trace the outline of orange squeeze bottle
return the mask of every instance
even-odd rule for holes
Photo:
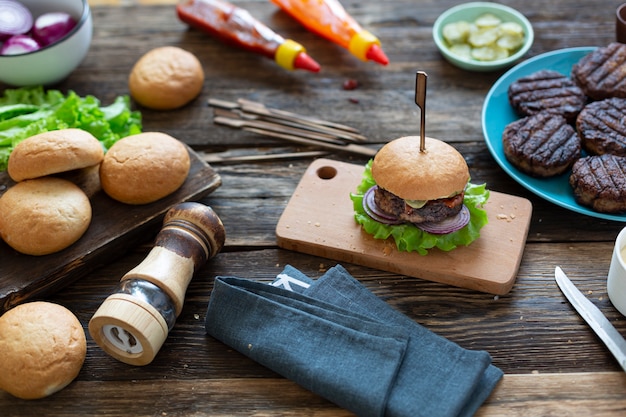
[[[368,31],[364,30],[354,18],[349,15],[338,0],[270,0],[298,21],[309,30],[347,49],[355,56],[364,61],[370,60],[386,66],[389,61],[382,49],[379,39]]]
[[[176,7],[177,16],[183,22],[191,26],[217,38],[224,42],[273,59],[278,65],[289,70],[300,69],[316,72],[320,70],[319,64],[308,55],[304,47],[293,40],[285,39],[255,18],[246,10],[223,0],[181,0]]]

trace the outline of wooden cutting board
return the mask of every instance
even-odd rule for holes
[[[361,229],[354,219],[353,204],[349,196],[361,182],[364,170],[363,166],[326,159],[318,159],[309,166],[279,220],[276,230],[278,245],[283,248],[296,251],[391,272],[499,295],[507,294],[514,284],[523,253],[532,213],[532,204],[526,199],[492,191],[485,207],[490,222],[481,229],[481,237],[468,246],[459,247],[449,252],[433,249],[426,255],[398,251],[392,238],[385,240],[375,239]]]
[[[76,243],[62,251],[44,256],[32,256],[20,254],[0,240],[0,314],[11,307],[35,297],[40,297],[53,293],[75,280],[84,276],[94,269],[123,254],[133,246],[150,240],[160,228],[164,214],[173,206],[181,202],[198,200],[210,193],[221,185],[221,177],[193,151],[189,148],[191,163],[190,172],[184,184],[174,193],[154,203],[136,206],[123,204],[110,198],[102,191],[95,193],[90,199],[92,206],[92,220],[87,231]],[[0,175],[0,196],[14,184],[4,171]]]

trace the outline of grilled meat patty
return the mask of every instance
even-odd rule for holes
[[[529,116],[544,111],[563,115],[569,121],[574,121],[578,114],[586,104],[587,98],[582,89],[578,86],[567,76],[553,70],[541,70],[527,76],[519,78],[508,87],[508,100],[520,116]]]
[[[401,220],[407,222],[415,223],[430,222],[438,222],[457,214],[461,211],[463,205],[464,193],[460,193],[453,197],[433,200],[429,200],[422,208],[414,208],[407,204],[405,200],[386,190],[379,186],[375,189],[374,200],[380,210]]]
[[[538,177],[549,177],[564,173],[580,157],[581,149],[581,142],[579,136],[572,126],[568,124],[564,117],[546,112],[542,112],[518,120],[508,124],[503,133],[503,150],[508,161],[524,173]]]
[[[585,150],[591,154],[603,154],[608,153],[621,156],[626,156],[626,99],[620,98],[610,98],[603,100],[594,102],[587,105],[581,112],[577,118],[576,122],[576,126],[582,141],[582,145]]]
[[[626,158],[609,154],[588,156],[580,159],[573,165],[569,181],[573,189],[575,198],[578,203],[599,212],[610,213],[618,213],[626,211]]]
[[[582,57],[572,68],[571,76],[574,82],[581,87],[585,94],[595,100],[600,100],[611,97],[619,97],[626,98],[626,44],[614,42],[604,47],[599,48]]]

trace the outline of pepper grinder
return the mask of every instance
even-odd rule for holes
[[[194,273],[209,259],[213,257],[222,249],[225,239],[225,231],[221,220],[210,207],[199,203],[189,202],[176,205],[166,213],[162,228],[158,234],[153,248],[142,262],[123,276],[114,293],[107,298],[95,313],[88,325],[90,335],[103,350],[116,359],[127,364],[139,366],[149,364],[154,358],[166,339],[182,309],[187,288]]]

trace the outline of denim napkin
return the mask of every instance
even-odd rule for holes
[[[205,324],[207,333],[252,359],[309,390],[360,416],[415,417],[441,417],[472,416],[489,395],[502,376],[501,370],[491,364],[488,352],[467,350],[433,333],[402,314],[377,297],[356,280],[342,266],[337,265],[315,281],[288,265],[271,285],[235,277],[217,277],[209,303]]]

